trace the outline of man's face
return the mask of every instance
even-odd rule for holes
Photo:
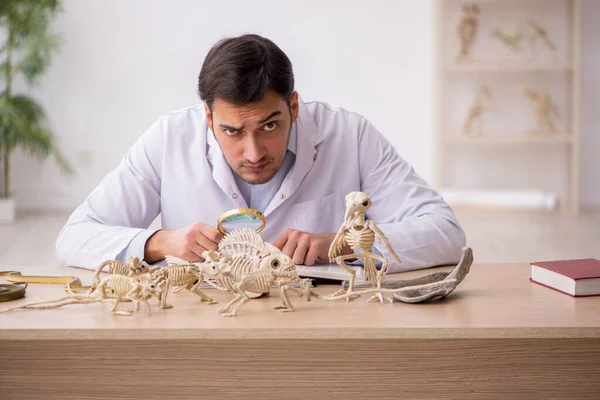
[[[261,184],[269,181],[276,173],[284,160],[289,140],[292,123],[296,121],[298,114],[298,94],[294,92],[289,106],[283,97],[273,92],[268,92],[261,101],[249,105],[237,106],[217,98],[213,103],[212,111],[205,105],[206,116],[210,128],[213,132],[228,163],[235,172],[245,181],[251,184]]]

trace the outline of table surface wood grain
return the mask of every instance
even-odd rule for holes
[[[130,316],[115,316],[110,313],[111,304],[70,305],[50,310],[16,310],[0,314],[0,340],[129,339],[328,339],[336,338],[357,339],[429,338],[434,339],[471,338],[600,338],[600,297],[574,298],[528,281],[531,267],[526,263],[510,264],[474,264],[463,282],[446,298],[425,303],[409,304],[396,301],[392,304],[367,303],[368,295],[349,302],[343,300],[329,301],[313,298],[309,301],[292,293],[289,296],[296,312],[281,313],[271,308],[281,302],[278,291],[273,289],[270,296],[252,300],[244,306],[236,317],[224,317],[215,311],[232,299],[231,295],[212,288],[203,289],[219,303],[212,305],[201,303],[199,297],[189,292],[169,293],[168,302],[175,308],[160,310],[155,299],[151,299],[151,314],[147,315],[143,304],[140,313]],[[33,284],[28,285],[26,298],[0,303],[0,309],[34,301],[65,297],[64,284]],[[69,267],[41,266],[37,267],[0,267],[0,270],[18,270],[24,275],[73,275],[79,277],[84,285],[91,283],[93,271]],[[449,271],[453,267],[439,267],[423,270],[387,275],[385,279],[408,279],[439,271]],[[337,285],[322,285],[314,289],[321,294],[332,293],[341,287]],[[131,307],[130,303],[122,303],[120,307]]]

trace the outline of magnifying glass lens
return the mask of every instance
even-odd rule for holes
[[[263,230],[266,224],[266,219],[262,213],[254,209],[245,208],[243,209],[236,209],[226,212],[219,218],[217,226],[220,233],[224,235],[229,232],[239,229],[251,229],[257,232],[259,232]]]

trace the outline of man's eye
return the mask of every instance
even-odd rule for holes
[[[224,128],[223,131],[226,134],[230,136],[237,134],[238,132],[237,130],[233,130],[228,128]]]
[[[264,126],[264,130],[267,131],[273,131],[277,128],[278,124],[277,122],[269,122]]]

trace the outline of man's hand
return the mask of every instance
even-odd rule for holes
[[[216,228],[202,223],[195,223],[176,230],[159,230],[146,241],[144,258],[146,262],[151,263],[163,259],[167,255],[175,256],[190,262],[204,261],[202,253],[208,250],[217,250],[219,242],[223,237]]]
[[[292,229],[287,229],[279,236],[273,244],[285,254],[292,258],[293,262],[298,265],[314,265],[317,260],[327,261],[330,246],[336,235],[335,233],[327,234],[315,234]],[[345,245],[340,255],[353,254],[349,246]]]

